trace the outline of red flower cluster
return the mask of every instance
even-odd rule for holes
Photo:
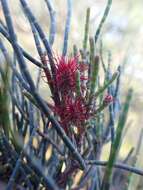
[[[70,96],[66,96],[64,101],[63,104],[55,108],[55,110],[56,114],[60,116],[61,123],[64,128],[66,129],[71,124],[75,126],[80,127],[84,121],[86,121],[89,117],[88,111],[86,106],[84,100],[81,98],[72,99]]]
[[[65,94],[66,93],[70,91],[75,91],[76,85],[76,73],[78,69],[78,65],[76,59],[72,58],[73,59],[67,59],[64,57],[60,57],[57,62],[56,67],[56,83],[59,90],[60,91]]]
[[[87,68],[88,67],[83,64],[78,64],[78,62],[77,57],[71,58],[70,59],[65,57],[61,57],[56,60],[56,82],[58,89],[62,94],[66,94],[70,92],[75,92],[76,88],[76,79],[77,71],[79,71],[81,75],[80,76],[80,80],[83,81],[88,79],[82,75],[83,71],[87,69]]]
[[[84,100],[81,95],[81,97],[77,97],[76,91],[77,73],[78,71],[80,74],[81,90],[83,90],[83,84],[82,82],[87,80],[87,79],[84,75],[84,71],[88,69],[87,65],[79,63],[78,62],[78,58],[76,57],[72,58],[60,57],[56,60],[56,73],[55,71],[56,77],[56,83],[58,90],[60,94],[61,102],[61,104],[57,105],[55,105],[54,112],[59,116],[60,120],[61,123],[65,130],[67,130],[69,126],[73,125],[74,126],[78,128],[80,128],[81,124],[89,118],[87,107],[85,104]]]

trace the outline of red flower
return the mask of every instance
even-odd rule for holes
[[[104,99],[104,104],[108,104],[107,105],[111,103],[111,101],[112,103],[114,99],[112,95],[109,94],[108,93]]]
[[[76,74],[78,67],[78,65],[76,59],[72,58],[73,59],[67,59],[64,57],[62,57],[58,59],[56,67],[56,81],[58,89],[63,92],[66,93],[70,91],[74,91],[76,87]]]
[[[71,58],[61,57],[56,60],[57,64],[56,65],[56,80],[57,86],[59,90],[60,91],[65,94],[69,93],[70,92],[75,92],[76,86],[76,74],[78,70],[79,70],[81,74],[87,67],[84,67],[86,66],[82,64],[78,64],[78,62],[77,57]],[[82,74],[81,75],[80,80],[83,81],[83,80],[87,80],[87,77],[83,77]]]
[[[67,128],[69,124],[70,126],[71,124],[77,127],[77,128],[81,126],[81,124],[89,118],[89,115],[87,110],[87,106],[85,104],[84,100],[80,98],[76,98],[74,101],[71,97],[67,96],[65,98],[65,102],[61,105],[55,108],[55,111],[56,113],[60,118],[61,123],[64,128]]]

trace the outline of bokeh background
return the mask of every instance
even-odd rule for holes
[[[130,148],[135,146],[141,129],[143,125],[143,58],[143,1],[142,0],[113,0],[112,8],[102,31],[102,37],[104,53],[104,60],[106,64],[109,51],[111,53],[112,65],[114,71],[119,64],[123,64],[124,68],[121,83],[121,90],[120,92],[122,101],[124,100],[127,91],[130,86],[134,89],[134,95],[128,119],[127,124],[128,130],[121,149],[120,153],[121,157],[125,156],[127,152]],[[86,10],[89,6],[91,8],[90,29],[90,36],[94,36],[96,29],[103,14],[106,4],[107,0],[73,0],[71,31],[70,31],[69,48],[68,49],[69,55],[74,43],[80,48],[82,45],[83,38]],[[31,54],[38,58],[38,55],[35,48],[33,38],[31,32],[30,27],[23,14],[19,5],[19,0],[10,0],[10,6],[13,17],[14,22],[20,44]],[[67,4],[66,0],[53,0],[54,8],[56,12],[57,26],[57,32],[55,42],[53,48],[54,52],[59,55],[62,51],[63,39],[63,35],[65,23],[66,15],[67,7],[66,9]],[[45,5],[44,0],[28,0],[32,10],[43,28],[47,34],[47,37],[49,34],[49,14]],[[41,89],[42,94],[45,98],[48,97],[46,86]],[[140,158],[137,164],[138,166],[143,168],[143,161],[142,154],[140,154]],[[37,69],[31,66],[29,62],[29,67],[34,77],[37,72]],[[0,8],[0,17],[3,18],[1,7]],[[137,178],[134,180],[134,184],[133,188],[135,189],[135,185]],[[105,157],[107,156],[105,153]]]

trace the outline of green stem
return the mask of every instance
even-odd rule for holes
[[[95,45],[99,37],[101,30],[106,19],[108,15],[112,4],[112,0],[108,0],[107,5],[104,12],[103,16],[97,29],[95,36]]]
[[[142,128],[140,135],[137,145],[136,151],[135,152],[132,158],[131,163],[132,166],[135,167],[138,160],[139,155],[142,143],[143,137],[143,130]],[[128,180],[126,186],[124,190],[129,190],[132,185],[133,177],[132,173],[131,172],[128,176]]]
[[[90,77],[90,82],[89,86],[90,84],[89,104],[93,103],[92,102],[92,100],[95,94],[95,90],[97,85],[97,81],[99,69],[99,56],[95,56],[94,54],[95,54],[94,42],[93,38],[90,38],[90,63],[91,61],[90,66],[90,71],[91,73],[89,79]]]
[[[3,128],[5,134],[8,139],[9,139],[9,132],[10,126],[9,109],[9,96],[8,92],[9,88],[9,81],[10,71],[7,63],[5,64],[6,66],[4,71],[0,73],[2,78],[2,82],[0,88],[0,124]]]
[[[132,96],[132,92],[131,88],[128,92],[128,94],[126,98],[125,104],[123,108],[123,110],[119,118],[118,124],[117,127],[116,135],[115,139],[112,144],[111,147],[110,155],[109,156],[109,160],[106,168],[105,171],[103,179],[102,184],[101,190],[108,190],[110,189],[110,185],[112,176],[113,169],[118,152],[118,151],[120,144],[121,139],[123,130],[126,122],[128,112]]]
[[[80,82],[80,73],[81,72],[77,71],[76,76],[76,86],[77,96],[79,97],[81,95]]]
[[[98,91],[95,93],[95,97],[97,97],[101,94],[102,94],[105,89],[108,88],[111,83],[119,76],[119,72],[118,71],[114,73],[112,77],[109,81],[105,82],[104,86],[100,87]]]
[[[85,29],[84,38],[83,44],[83,48],[85,51],[87,47],[88,35],[89,31],[89,27],[90,13],[90,8],[87,8],[86,17]]]

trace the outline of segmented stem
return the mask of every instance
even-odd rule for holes
[[[108,15],[112,4],[112,0],[108,0],[104,13],[99,25],[96,31],[94,41],[95,39],[95,44],[96,44],[100,34],[105,21]]]

